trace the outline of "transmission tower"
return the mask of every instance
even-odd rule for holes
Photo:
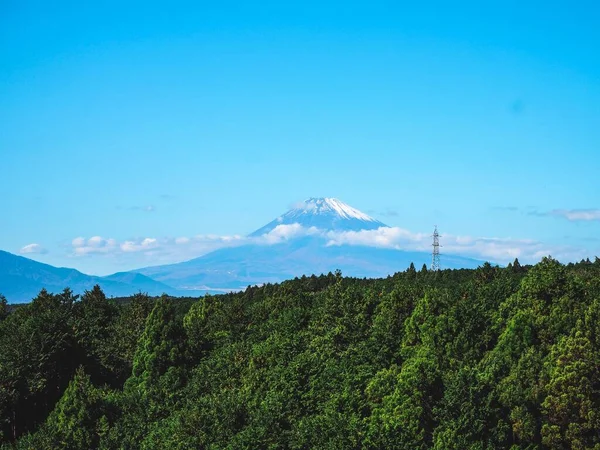
[[[434,229],[433,240],[433,245],[432,243],[433,248],[432,257],[431,271],[440,271],[440,254],[439,250],[440,246],[439,241],[440,236],[437,229],[437,224]]]

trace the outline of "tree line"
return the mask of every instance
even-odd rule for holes
[[[197,298],[150,297],[141,293],[120,301],[107,298],[98,286],[78,297],[68,289],[57,295],[42,290],[30,304],[11,311],[0,296],[0,448],[37,449],[239,449],[329,449],[600,449],[600,259],[565,265],[549,257],[534,266],[521,266],[518,260],[504,268],[486,264],[474,270],[417,271],[414,266],[383,279],[348,278],[337,272],[248,288],[243,292]]]

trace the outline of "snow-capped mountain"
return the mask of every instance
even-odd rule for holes
[[[377,229],[381,227],[388,227],[385,224],[335,198],[309,198],[284,214],[250,234],[251,237],[261,236],[268,233],[280,225],[286,225],[299,224],[307,228],[314,227],[324,230],[347,231],[370,230]]]
[[[305,228],[315,227],[322,231],[342,231],[376,230],[387,225],[334,198],[310,198],[304,202],[249,235],[248,243],[237,247],[219,249],[197,258],[182,263],[144,268],[135,271],[179,289],[207,290],[240,289],[250,285],[281,281],[298,276],[332,272],[339,268],[345,275],[361,277],[383,277],[406,269],[412,261],[418,268],[431,262],[430,252],[406,251],[388,248],[378,248],[361,245],[329,245],[325,233],[300,234],[295,237],[274,242],[260,239],[280,226],[298,224]],[[446,255],[442,263],[444,268],[475,268],[482,262],[459,256]]]

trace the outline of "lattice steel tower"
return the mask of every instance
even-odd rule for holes
[[[433,245],[432,243],[433,248],[432,257],[431,271],[440,271],[440,254],[439,250],[440,246],[439,241],[440,236],[437,229],[437,224],[434,229],[433,240]]]

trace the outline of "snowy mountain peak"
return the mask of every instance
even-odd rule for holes
[[[328,214],[333,212],[345,219],[355,219],[372,222],[376,222],[376,220],[362,212],[335,198],[309,198],[297,208],[290,211],[286,214],[297,212],[301,214],[311,214],[315,215],[324,214]]]
[[[307,228],[314,227],[324,230],[349,231],[370,230],[388,226],[381,222],[335,198],[328,198],[310,198],[295,206],[287,212],[263,227],[250,234],[250,236],[259,236],[268,233],[274,229],[279,225],[285,225],[298,224]]]

